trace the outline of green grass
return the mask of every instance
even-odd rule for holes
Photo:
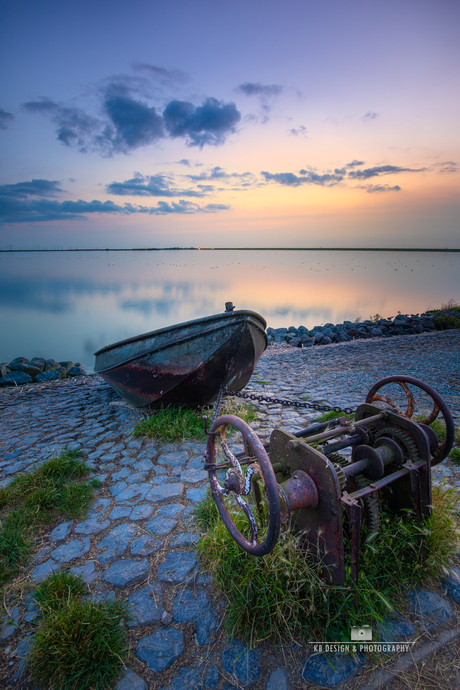
[[[447,303],[442,304],[440,308],[430,310],[429,313],[433,314],[434,320],[437,330],[456,329],[460,328],[460,317],[458,315],[443,315],[443,312],[447,310],[460,312],[460,304],[451,298]]]
[[[131,434],[135,437],[146,436],[164,442],[174,442],[186,439],[199,440],[206,440],[207,436],[204,431],[204,424],[203,415],[206,414],[209,424],[213,414],[212,410],[205,412],[201,410],[197,411],[189,408],[168,406],[158,410],[150,417],[137,424]],[[219,415],[232,414],[239,416],[249,424],[258,417],[253,405],[242,404],[235,398],[225,399]]]
[[[119,602],[94,602],[81,598],[87,589],[83,580],[63,571],[52,575],[37,588],[36,600],[42,615],[34,637],[28,663],[33,679],[39,683],[40,687],[56,690],[99,690],[113,687],[115,681],[121,673],[122,667],[127,658],[127,645],[125,639],[125,630],[122,623],[127,621],[129,617],[125,606]]]
[[[93,499],[94,488],[101,484],[97,480],[81,481],[90,471],[78,457],[79,453],[75,451],[65,451],[60,457],[52,458],[31,473],[16,476],[6,488],[0,489],[0,590],[28,564],[34,547],[37,533],[41,528],[60,517],[71,518],[83,516]]]
[[[460,448],[458,447],[454,447],[450,452],[448,456],[450,460],[456,464],[460,464]]]
[[[355,609],[355,589],[351,580],[350,545],[345,538],[346,581],[343,586],[329,585],[321,578],[318,565],[304,555],[297,538],[289,531],[282,532],[279,542],[271,553],[262,558],[253,557],[241,550],[233,540],[207,498],[196,510],[196,521],[204,532],[197,547],[202,567],[211,573],[219,589],[228,601],[224,623],[229,633],[251,645],[256,645],[265,640],[283,643],[316,639],[333,641],[349,640],[350,626],[381,621],[390,616],[402,604],[405,591],[426,577],[438,576],[449,563],[458,546],[455,495],[439,488],[433,491],[433,515],[423,526],[425,549],[423,564],[420,556],[419,531],[412,516],[399,517],[383,514],[381,530],[376,540],[362,548],[360,573],[357,593],[358,605]],[[233,512],[233,519],[242,533],[246,528],[246,521],[241,512]]]
[[[344,417],[348,420],[354,420],[355,415],[352,413],[349,414],[342,412],[329,411],[322,414],[314,421],[321,423]]]

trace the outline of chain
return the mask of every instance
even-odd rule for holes
[[[224,395],[246,399],[261,402],[276,403],[284,406],[288,406],[300,408],[303,407],[325,412],[332,411],[339,413],[342,412],[348,414],[352,414],[356,411],[349,407],[343,408],[335,406],[322,405],[318,403],[311,403],[304,401],[301,402],[287,399],[273,398],[266,396],[240,392],[234,392],[230,391],[226,388],[222,388]]]

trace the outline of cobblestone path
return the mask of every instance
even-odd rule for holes
[[[206,577],[199,573],[193,548],[199,536],[193,526],[193,507],[206,495],[207,475],[202,468],[204,444],[190,441],[168,445],[145,439],[133,439],[130,434],[141,414],[128,406],[96,375],[5,391],[0,394],[0,486],[5,486],[17,472],[29,471],[65,448],[82,450],[84,460],[103,483],[84,522],[69,521],[56,525],[35,558],[29,576],[37,583],[59,568],[67,568],[85,579],[94,598],[122,598],[129,603],[133,615],[129,629],[133,661],[115,690],[141,690],[145,688],[172,690],[207,688],[219,690],[250,686],[256,690],[281,690],[291,687],[302,687],[296,672],[280,651],[266,647],[249,652],[240,642],[229,642],[220,627],[222,606]],[[298,399],[308,396],[310,402],[354,407],[363,401],[368,390],[381,377],[396,373],[414,375],[436,388],[450,405],[456,421],[460,425],[460,331],[435,333],[300,349],[275,345],[264,354],[246,391],[276,397]],[[30,600],[8,613],[8,622],[0,626],[0,679],[11,680],[18,688],[24,678],[24,661],[37,612]],[[276,426],[296,432],[318,416],[313,410],[298,410],[275,403],[256,403],[260,416],[252,426],[265,441]],[[447,461],[433,470],[435,481],[444,478],[455,486],[460,487],[459,467]],[[306,649],[297,654],[296,668],[304,666],[309,653]]]

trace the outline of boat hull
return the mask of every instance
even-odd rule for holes
[[[95,353],[96,358],[95,369],[125,400],[137,407],[174,404],[178,405],[199,406],[215,401],[221,385],[232,391],[239,391],[247,384],[260,357],[267,345],[266,321],[255,312],[239,310],[188,322],[135,337],[108,346]]]

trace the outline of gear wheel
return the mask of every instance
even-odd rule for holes
[[[347,483],[347,479],[345,475],[341,466],[337,464],[334,464],[334,468],[336,472],[342,495],[344,491]]]
[[[375,440],[381,437],[389,437],[400,445],[404,456],[404,461],[410,460],[414,462],[418,460],[418,454],[417,447],[410,434],[402,429],[395,427],[384,427],[377,432],[375,436]]]
[[[347,483],[347,479],[344,474],[342,468],[349,464],[348,460],[343,456],[337,453],[331,453],[326,457],[333,463],[338,479],[342,495],[344,491]]]
[[[366,513],[366,519],[368,527],[368,532],[365,543],[369,543],[376,538],[380,529],[380,511],[378,502],[374,494],[372,493],[363,497],[362,499]],[[365,488],[371,483],[361,475],[356,475],[354,480],[359,488]]]

